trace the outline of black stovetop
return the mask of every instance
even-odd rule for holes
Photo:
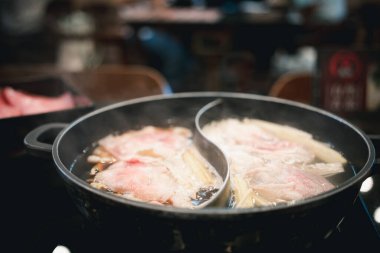
[[[3,176],[6,188],[10,193],[5,208],[9,213],[4,216],[7,224],[7,234],[11,236],[8,242],[13,252],[27,251],[31,252],[52,252],[59,245],[65,245],[71,253],[94,252],[110,252],[108,243],[105,237],[85,221],[71,201],[67,193],[51,159],[43,159],[34,157],[22,151],[3,162],[7,169]],[[379,225],[373,221],[371,208],[380,206],[378,195],[380,191],[380,173],[372,177],[374,181],[374,188],[370,192],[360,194],[353,208],[330,237],[324,240],[321,244],[314,246],[311,250],[317,252],[324,250],[330,250],[379,249],[380,241]],[[129,246],[128,238],[125,238],[125,248],[120,252],[137,252]],[[186,249],[181,251],[186,252]]]

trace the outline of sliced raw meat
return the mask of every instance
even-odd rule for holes
[[[189,202],[189,197],[177,187],[177,184],[166,167],[153,163],[149,164],[135,160],[130,161],[119,161],[111,165],[108,169],[98,173],[95,177],[94,182],[103,184],[110,190],[116,193],[132,198],[148,202],[157,202],[163,204],[183,205]]]
[[[129,131],[121,135],[110,135],[104,138],[99,141],[100,146],[106,150],[119,160],[127,160],[137,155],[154,158],[163,158],[172,156],[184,149],[191,143],[190,136],[191,138],[191,132],[187,129],[179,127],[169,128],[160,128],[148,126],[140,130],[134,131]]]
[[[280,139],[265,131],[248,120],[240,121],[236,119],[227,119],[218,122],[214,122],[204,127],[203,130],[209,139],[220,145],[220,147],[228,153],[243,152],[258,159],[274,161],[272,160],[280,160],[287,164],[304,163],[308,163],[315,159],[314,154],[302,146],[293,142]]]
[[[75,104],[73,98],[70,93],[66,92],[58,97],[50,97],[28,94],[27,93],[18,91],[10,87],[5,87],[3,90],[3,96],[5,101],[10,105],[14,107],[19,109],[22,115],[44,113],[52,111],[62,110],[72,108],[76,105]]]
[[[248,171],[245,176],[251,188],[269,201],[277,202],[280,201],[290,201],[302,199],[319,194],[334,188],[334,186],[327,180],[323,177],[304,171],[292,166],[288,166],[280,164],[272,164],[262,167],[254,168]]]
[[[126,198],[157,204],[191,208],[197,207],[201,202],[191,201],[198,198],[198,192],[209,188],[211,196],[215,193],[222,183],[222,179],[211,165],[202,157],[194,146],[191,139],[192,134],[190,129],[181,127],[160,128],[153,126],[146,126],[139,130],[131,130],[119,135],[110,135],[98,141],[99,146],[94,149],[91,155],[87,156],[87,162],[95,164],[90,171],[92,186],[102,190],[107,189]]]
[[[16,107],[8,104],[4,99],[2,95],[2,92],[0,92],[0,118],[4,118],[20,116],[21,114],[20,110]]]
[[[311,135],[298,129],[293,128],[259,120],[249,119],[224,119],[224,120],[212,122],[203,128],[205,135],[223,149],[229,160],[231,171],[232,183],[237,207],[247,207],[267,205],[274,205],[280,202],[291,202],[320,194],[336,187],[324,177],[345,171],[341,162],[324,162],[317,159],[327,156],[315,155],[315,147],[317,142],[313,140]],[[317,145],[324,148],[323,154],[333,154],[329,160],[346,161],[343,157],[323,143]],[[302,141],[298,139],[306,139],[309,141]],[[297,139],[292,142],[292,138]]]

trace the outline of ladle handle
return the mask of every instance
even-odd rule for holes
[[[53,145],[54,139],[58,136],[59,132],[65,128],[69,124],[63,123],[47,123],[49,124],[42,125],[34,129],[27,134],[24,139],[24,144],[31,153],[37,156],[43,156],[41,157],[51,156]]]

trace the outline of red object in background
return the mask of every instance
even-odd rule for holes
[[[42,113],[73,108],[75,105],[74,99],[69,92],[65,92],[61,95],[56,97],[50,97],[32,94],[16,90],[10,87],[4,87],[0,92],[0,118],[14,117],[26,115]]]
[[[336,113],[347,113],[365,110],[366,104],[367,67],[366,59],[364,54],[360,52],[352,50],[339,50],[337,51],[333,51],[328,54],[322,55],[320,64],[321,72],[321,100],[323,108]]]

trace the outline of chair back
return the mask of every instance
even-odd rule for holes
[[[286,73],[281,76],[273,85],[270,89],[268,95],[272,96],[291,100],[308,104],[312,103],[312,73]]]
[[[85,70],[80,72],[70,73],[69,77],[73,83],[77,87],[93,101],[97,103],[111,103],[139,97],[161,94],[165,93],[166,87],[168,83],[161,73],[152,68],[145,66],[125,65],[127,66],[111,65],[112,66],[102,65],[94,69]]]

